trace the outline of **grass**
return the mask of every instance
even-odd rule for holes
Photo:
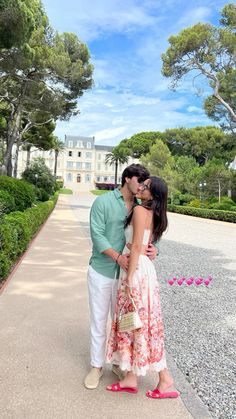
[[[60,194],[73,194],[73,191],[71,189],[65,188],[61,188],[59,191]]]
[[[94,194],[95,195],[101,195],[105,193],[109,192],[109,190],[91,190],[90,192]]]

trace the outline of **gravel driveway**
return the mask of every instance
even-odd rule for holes
[[[236,419],[236,316],[235,312],[236,292],[236,225],[174,214],[169,214],[169,228],[161,243],[160,254],[156,262],[156,267],[161,286],[162,308],[165,322],[167,350],[173,357],[177,365],[182,371],[215,418],[228,419]],[[210,274],[213,278],[212,283],[208,286],[169,285],[167,280],[174,277],[208,277]]]

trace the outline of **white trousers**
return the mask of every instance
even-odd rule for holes
[[[115,305],[118,282],[117,279],[106,277],[98,273],[89,265],[88,274],[88,285],[89,299],[90,311],[91,333],[91,366],[99,368],[103,366],[105,359],[105,355],[107,335],[107,326],[109,311],[113,317]]]

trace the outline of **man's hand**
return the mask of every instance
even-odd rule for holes
[[[154,260],[158,254],[158,250],[153,244],[149,243],[147,247],[146,254],[149,258],[150,260]]]
[[[122,269],[126,272],[128,271],[129,259],[129,255],[128,253],[126,254],[120,255],[117,262]]]

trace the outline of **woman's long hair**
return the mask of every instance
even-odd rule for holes
[[[147,179],[150,179],[149,189],[153,199],[152,199],[141,204],[140,205],[145,208],[153,211],[153,243],[160,239],[164,231],[166,230],[168,222],[167,221],[167,203],[168,189],[166,184],[163,179],[155,176],[151,176]],[[131,212],[127,218],[125,224],[125,228],[129,225],[132,219],[133,213],[133,208]]]

